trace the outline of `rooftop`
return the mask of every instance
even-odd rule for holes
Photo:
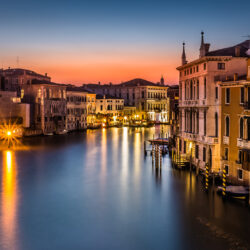
[[[19,68],[8,68],[10,69],[5,69],[4,71],[3,68],[0,72],[5,74],[8,75],[22,75],[26,74],[31,76],[44,77],[50,79],[50,77],[45,74],[46,75],[39,74],[33,71],[25,69]]]
[[[104,95],[98,94],[96,95],[96,99],[122,99],[124,98],[115,97],[111,95],[107,94]]]
[[[234,46],[217,50],[216,50],[206,53],[206,56],[230,56],[237,57],[235,56],[242,57],[250,57],[250,40],[247,40],[243,42]],[[236,55],[236,52],[237,48],[239,50],[238,53],[240,54]]]

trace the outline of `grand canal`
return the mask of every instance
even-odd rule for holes
[[[31,138],[25,140],[26,150],[4,151],[0,153],[0,249],[28,250],[61,249],[202,249],[249,249],[250,243],[250,211],[244,202],[232,201],[224,201],[215,193],[211,190],[206,194],[200,179],[188,171],[180,171],[172,169],[168,155],[164,157],[161,171],[153,169],[151,157],[144,157],[143,148],[143,142],[145,138],[152,138],[153,134],[161,131],[160,127],[143,129],[125,128],[115,128],[75,133],[58,136]]]

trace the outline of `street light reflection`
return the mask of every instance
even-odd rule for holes
[[[10,151],[3,151],[3,164],[2,187],[1,204],[2,217],[2,221],[1,230],[2,240],[7,247],[7,249],[17,249],[17,234],[16,230],[17,224],[17,210],[18,196],[17,187],[18,189],[17,182],[17,171],[14,156],[14,152]]]

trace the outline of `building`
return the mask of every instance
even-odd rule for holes
[[[108,95],[102,95],[98,94],[97,96],[96,94],[96,114],[107,114],[113,116],[118,116],[122,115],[122,112],[124,108],[124,100],[121,98],[115,97]]]
[[[226,171],[227,177],[227,181],[233,184],[243,184],[248,185],[249,181],[250,165],[250,75],[248,71],[248,78],[235,75],[234,79],[225,81],[219,83],[221,87],[221,152],[222,166]]]
[[[87,92],[87,123],[87,127],[91,128],[96,126],[96,94],[91,92],[92,91],[83,90]]]
[[[94,92],[98,94],[105,95],[110,95],[124,100],[124,106],[129,106],[136,107],[136,112],[141,120],[146,120],[153,121],[161,123],[169,123],[169,100],[167,94],[168,86],[164,86],[164,81],[161,80],[161,83],[158,84],[141,79],[133,79],[133,80],[119,84],[108,84],[104,85],[98,84],[88,84],[84,85],[85,88]]]
[[[206,162],[209,166],[211,172],[218,172],[221,170],[220,145],[221,132],[220,123],[221,112],[220,91],[217,81],[228,78],[236,73],[240,75],[246,74],[246,66],[249,48],[249,41],[230,47],[209,52],[210,44],[204,43],[204,33],[202,32],[201,36],[200,57],[193,61],[187,63],[185,49],[185,44],[183,44],[182,65],[177,68],[179,72],[179,89],[180,129],[175,151],[179,158],[188,159],[192,164],[198,168],[205,168]]]
[[[56,83],[38,80],[31,80],[31,83],[23,85],[21,90],[22,92],[22,103],[30,103],[30,121],[31,125],[30,127],[31,131],[27,134],[42,134],[63,133],[66,128],[66,86]]]
[[[0,84],[0,89],[4,91],[17,91],[18,96],[20,96],[20,91],[23,85],[28,84],[30,84],[32,80],[36,79],[37,80],[49,82],[51,81],[51,78],[46,74],[42,75],[30,70],[18,68],[11,68],[4,70],[0,70],[0,75],[1,79]]]
[[[24,132],[24,128],[25,129],[30,127],[30,106],[29,104],[21,103],[21,99],[18,97],[16,92],[6,91],[0,91],[0,105],[1,109],[0,116],[0,134],[3,134],[2,135],[7,132],[8,127],[14,128],[12,132],[16,136],[22,136]]]
[[[82,90],[82,89],[78,87],[69,86],[66,88],[67,104],[67,110],[66,129],[69,131],[86,129],[87,127],[87,93]]]

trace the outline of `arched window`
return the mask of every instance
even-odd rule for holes
[[[228,136],[229,136],[229,132],[230,120],[228,116],[227,115],[225,122],[226,122],[225,127],[225,135]]]
[[[216,111],[215,116],[215,137],[218,137],[218,115]]]
[[[242,117],[240,119],[240,138],[243,139],[244,129],[244,121]]]

